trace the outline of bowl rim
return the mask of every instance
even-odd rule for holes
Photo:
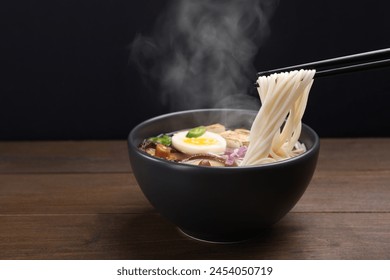
[[[313,137],[313,146],[305,152],[299,155],[286,159],[269,163],[258,165],[239,166],[235,167],[216,166],[210,167],[186,164],[177,162],[169,161],[152,156],[141,150],[131,140],[136,132],[142,127],[158,120],[177,115],[196,113],[205,112],[236,111],[259,113],[256,110],[227,108],[213,108],[211,109],[198,109],[177,111],[160,115],[144,120],[133,128],[128,135],[127,140],[129,149],[133,149],[136,153],[142,157],[160,164],[168,165],[172,164],[173,166],[192,169],[213,170],[230,170],[228,172],[240,170],[250,170],[254,169],[259,170],[272,168],[290,165],[307,157],[309,157],[316,153],[320,146],[320,139],[317,133],[310,127],[302,122],[302,131],[305,130]]]

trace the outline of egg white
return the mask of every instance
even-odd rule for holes
[[[201,137],[191,139],[186,137],[188,131],[182,131],[173,135],[172,140],[172,146],[176,149],[186,154],[192,154],[206,153],[223,154],[226,149],[226,141],[223,137],[218,134],[212,132],[206,131]],[[199,144],[187,143],[192,141],[199,142],[212,142],[210,143]]]

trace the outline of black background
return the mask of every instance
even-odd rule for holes
[[[168,108],[161,103],[153,91],[145,87],[136,69],[129,61],[129,45],[138,33],[147,34],[151,32],[156,19],[168,1],[93,0],[23,1],[2,1],[0,9],[1,30],[0,59],[0,140],[79,139],[124,139],[134,125],[150,117],[169,112]],[[327,1],[297,0],[281,0],[270,22],[271,34],[261,47],[256,58],[255,65],[258,70],[268,69],[390,47],[390,18],[388,14],[390,2],[385,0],[377,1],[331,0]],[[365,137],[390,136],[390,69],[385,69],[326,78],[316,80],[312,89],[304,121],[311,126],[323,137]]]

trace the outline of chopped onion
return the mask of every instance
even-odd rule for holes
[[[240,161],[244,158],[245,154],[246,154],[247,148],[246,146],[241,146],[241,147],[233,149],[229,148],[227,148],[224,155],[225,159],[225,164],[228,165],[233,165],[235,162]]]

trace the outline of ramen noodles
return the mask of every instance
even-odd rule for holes
[[[259,94],[262,105],[250,129],[244,128],[227,128],[222,124],[201,125],[197,127],[166,134],[151,137],[143,141],[140,145],[140,149],[153,156],[176,162],[204,166],[229,167],[259,165],[291,158],[306,151],[306,146],[298,141],[302,127],[302,120],[315,72],[314,70],[301,70],[284,73],[273,74],[269,76],[260,76],[257,81]]]

